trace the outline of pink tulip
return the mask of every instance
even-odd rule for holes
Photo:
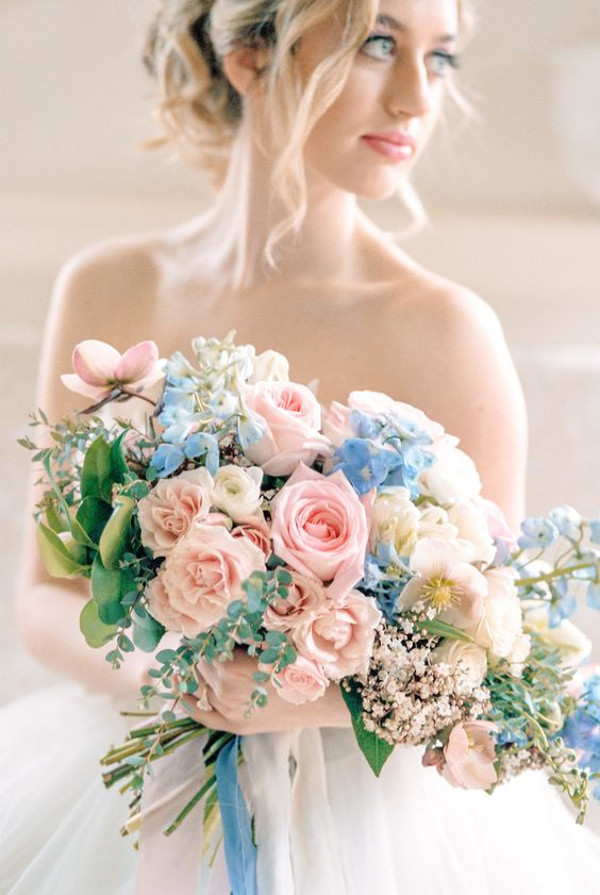
[[[70,390],[96,400],[101,400],[109,395],[113,389],[119,386],[126,387],[127,391],[139,393],[154,385],[164,375],[158,356],[158,349],[154,341],[143,341],[126,350],[122,356],[113,346],[101,341],[92,339],[82,341],[76,345],[72,355],[73,374],[64,374],[60,377],[64,385]]]

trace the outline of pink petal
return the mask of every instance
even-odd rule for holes
[[[92,339],[82,341],[75,346],[72,357],[72,365],[76,374],[89,385],[99,387],[105,387],[115,380],[115,370],[120,360],[121,356],[114,347],[104,342]]]
[[[92,386],[87,383],[76,374],[61,374],[61,379],[66,388],[74,392],[95,400],[100,400],[110,394],[111,388]]]
[[[152,341],[143,341],[126,350],[116,365],[114,372],[114,378],[123,383],[134,383],[143,379],[153,372],[159,356],[157,345]]]

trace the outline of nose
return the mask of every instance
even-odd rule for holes
[[[390,73],[390,77],[386,87],[385,103],[390,113],[396,117],[406,116],[413,117],[419,117],[434,111],[433,86],[430,82],[425,64],[416,60],[405,59],[398,62]]]

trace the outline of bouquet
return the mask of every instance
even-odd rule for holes
[[[219,774],[237,772],[239,736],[202,727],[181,709],[192,700],[211,708],[202,670],[244,649],[256,664],[246,712],[259,712],[269,698],[298,704],[321,697],[329,686],[339,685],[351,715],[356,741],[376,775],[397,745],[422,746],[424,766],[435,768],[452,786],[490,791],[526,768],[544,768],[577,808],[577,822],[583,822],[590,784],[600,776],[600,676],[577,667],[590,655],[590,641],[569,621],[584,593],[589,605],[600,609],[600,520],[584,521],[572,507],[558,507],[546,517],[525,519],[517,538],[508,528],[498,507],[483,498],[477,468],[451,435],[417,409],[378,392],[358,391],[324,411],[310,388],[289,381],[288,362],[279,353],[235,345],[232,333],[223,340],[196,338],[193,363],[178,352],[163,363],[153,342],[140,343],[123,354],[94,339],[79,344],[73,352],[73,373],[63,376],[64,385],[94,401],[86,411],[51,426],[42,411],[32,416],[32,426],[50,428],[51,446],[38,448],[29,437],[22,440],[42,466],[45,489],[38,506],[39,547],[50,575],[91,579],[91,597],[81,612],[81,630],[91,648],[109,647],[106,659],[117,670],[135,648],[154,654],[155,664],[139,696],[144,717],[127,740],[104,755],[104,780],[134,794],[126,832],[139,827],[143,786],[164,757],[198,737],[207,779],[166,830],[171,833],[197,804],[203,802],[205,824],[219,827]],[[150,409],[142,426],[103,410],[129,398],[142,397]],[[165,377],[157,403],[144,393]]]

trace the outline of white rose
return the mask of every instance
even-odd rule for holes
[[[219,468],[214,479],[213,504],[219,509],[229,515],[234,522],[242,522],[253,516],[257,515],[260,509],[261,497],[260,488],[264,472],[258,467],[243,468],[233,465],[227,465]]]
[[[488,593],[485,599],[483,614],[478,624],[467,631],[479,645],[486,648],[497,658],[507,658],[514,648],[517,639],[522,633],[522,606],[516,590],[513,570],[506,568],[488,569],[484,574],[488,584]]]
[[[399,556],[409,556],[415,546],[417,538],[417,529],[420,515],[418,510],[412,501],[408,489],[399,486],[388,488],[378,493],[372,507],[370,518],[371,525],[370,538],[372,550],[379,543],[384,542],[393,544]]]
[[[271,350],[267,350],[256,357],[253,372],[249,380],[252,384],[262,381],[278,381],[289,382],[289,362],[286,357],[278,352]]]
[[[433,445],[436,458],[432,466],[422,472],[419,479],[423,492],[432,497],[438,502],[443,505],[451,504],[458,500],[462,500],[476,497],[481,491],[481,481],[475,465],[472,459],[460,449],[444,442],[441,446]]]
[[[544,643],[561,651],[564,665],[571,667],[577,667],[591,654],[592,644],[588,637],[575,625],[564,618],[556,628],[550,628],[548,622],[548,610],[544,607],[526,611],[524,619],[524,629],[529,632],[536,633]]]
[[[480,685],[487,670],[487,659],[485,649],[474,643],[448,639],[432,651],[429,659],[434,663],[447,663],[452,669],[460,662],[467,673],[467,678],[470,685],[476,687]]]
[[[471,501],[458,501],[447,509],[448,520],[456,526],[458,533],[458,543],[460,560],[471,563],[483,562],[487,564],[491,563],[495,557],[496,549],[488,530],[486,517],[482,509]]]

